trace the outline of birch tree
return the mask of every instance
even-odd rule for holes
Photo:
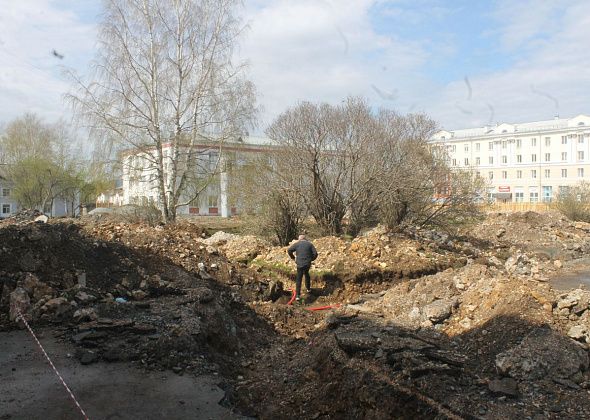
[[[235,14],[240,2],[236,0],[105,0],[103,18],[99,28],[97,56],[92,65],[93,72],[90,82],[72,73],[75,89],[69,96],[76,112],[90,127],[101,147],[139,157],[143,166],[139,169],[149,176],[147,180],[157,193],[158,205],[165,223],[175,220],[178,208],[194,201],[220,166],[202,158],[206,148],[220,148],[224,141],[243,133],[244,128],[254,121],[254,86],[243,77],[244,63],[235,64],[232,59],[235,45],[243,29]]]

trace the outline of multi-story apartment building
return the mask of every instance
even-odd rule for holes
[[[179,207],[177,215],[206,215],[226,217],[239,212],[239,204],[230,198],[231,173],[234,167],[239,167],[249,160],[263,156],[271,152],[273,147],[269,138],[248,136],[239,138],[234,141],[225,141],[222,145],[204,142],[197,147],[201,163],[200,167],[205,168],[203,179],[208,182],[205,188],[190,204]],[[160,200],[158,193],[156,172],[149,162],[150,158],[145,154],[154,152],[124,152],[122,158],[123,163],[121,181],[121,188],[109,195],[103,194],[98,200],[101,204],[116,205],[136,204],[141,205],[153,204],[157,206]],[[166,178],[171,164],[170,147],[164,147],[162,151],[165,157],[164,162],[164,171]]]
[[[590,115],[579,115],[572,118],[556,118],[552,120],[513,124],[505,123],[477,128],[451,131],[443,130],[436,133],[430,141],[445,148],[452,168],[473,171],[489,181],[488,198],[503,202],[549,202],[564,189],[583,181],[590,181]]]

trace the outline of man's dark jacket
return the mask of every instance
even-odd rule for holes
[[[291,259],[295,259],[294,252],[296,255],[296,263],[298,267],[302,267],[309,266],[313,260],[317,258],[318,254],[315,248],[312,243],[306,240],[300,240],[289,247],[287,251]]]

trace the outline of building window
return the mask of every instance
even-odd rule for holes
[[[507,145],[507,142],[506,141],[502,141],[502,149],[506,149]]]
[[[493,157],[490,156],[489,159],[489,164],[492,165],[493,165]]]
[[[522,170],[518,170],[516,176],[517,174],[517,178],[520,179],[522,178]]]
[[[217,207],[218,205],[218,196],[216,195],[209,195],[208,198],[208,207]]]
[[[2,188],[2,197],[10,197],[11,191],[9,188]]]
[[[467,158],[464,159],[464,164],[465,166],[469,166],[469,159]]]
[[[581,133],[578,137],[578,142],[579,144],[583,144],[584,142],[584,135],[582,134]]]
[[[502,163],[505,164],[507,163],[507,156],[503,155],[505,156],[502,156]]]
[[[545,147],[550,147],[551,145],[551,141],[550,137],[545,137]]]
[[[491,170],[488,174],[488,176],[489,180],[493,180],[494,178],[493,174],[494,176],[494,174]]]
[[[10,214],[11,212],[11,205],[9,204],[2,204],[2,213],[3,215]]]
[[[532,154],[531,157],[531,162],[536,162],[536,154]]]
[[[531,178],[536,178],[537,176],[537,171],[535,170],[531,170]]]
[[[466,144],[464,146],[464,151],[467,152],[469,151],[469,146],[470,145]]]
[[[537,138],[532,138],[531,141],[531,145],[532,147],[536,147],[537,142],[536,139]]]
[[[584,151],[578,151],[578,159],[579,161],[583,161],[584,159]]]
[[[545,202],[551,202],[552,200],[552,187],[550,186],[543,186],[543,194],[542,201]]]
[[[563,152],[562,151],[561,156],[562,161],[567,161],[567,152]]]
[[[523,202],[524,200],[524,192],[520,191],[516,191],[518,192],[515,192],[515,202]]]
[[[538,202],[538,192],[530,192],[529,194],[530,200],[528,200],[532,203],[534,203]]]
[[[502,179],[507,179],[507,171],[502,171]]]
[[[476,166],[479,166],[480,164],[480,157],[476,157]]]
[[[480,143],[476,143],[475,145],[476,147],[476,151],[479,152],[480,150]]]
[[[561,136],[561,143],[564,145],[568,144],[567,143],[567,136]]]
[[[545,169],[544,172],[544,177],[546,178],[550,178],[550,169]]]
[[[452,166],[457,166],[457,160],[456,159],[452,159]]]
[[[493,149],[493,142],[488,142],[488,150],[492,151]]]
[[[517,155],[517,163],[522,163],[522,155]]]
[[[451,149],[453,151],[451,152],[456,152],[456,145],[453,145]]]
[[[584,176],[584,168],[578,168],[577,173],[579,178],[583,178]]]
[[[567,178],[567,169],[562,169],[561,172],[561,177],[563,178]]]
[[[520,139],[516,139],[516,146],[517,148],[521,148],[522,144],[522,140]]]
[[[545,162],[549,162],[550,160],[550,153],[545,153]]]

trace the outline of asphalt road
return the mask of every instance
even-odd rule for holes
[[[223,391],[215,385],[215,377],[179,376],[171,372],[145,372],[123,363],[100,363],[84,366],[67,354],[73,354],[73,347],[54,339],[50,330],[39,333],[41,342],[90,419],[233,419],[240,418],[218,404],[223,396]],[[0,332],[0,420],[13,419],[81,419],[82,416],[28,332],[24,331]]]

